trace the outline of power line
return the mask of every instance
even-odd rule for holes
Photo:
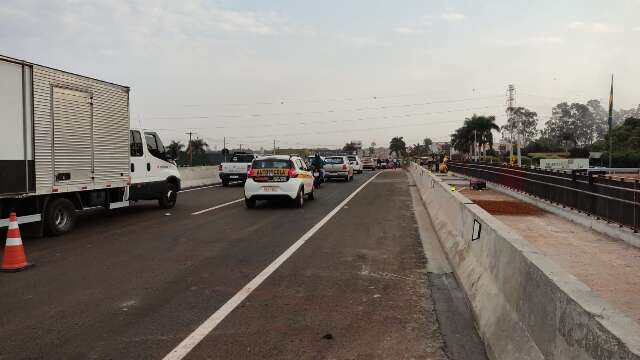
[[[243,106],[266,105],[280,105],[295,104],[312,103],[335,102],[369,101],[375,101],[385,99],[418,96],[424,96],[424,92],[416,92],[412,93],[385,95],[353,96],[347,97],[316,99],[306,99],[284,98],[277,100],[271,100],[251,102],[241,103],[205,103],[183,104],[173,104],[173,106],[190,107],[221,106]],[[429,93],[441,93],[445,91],[432,91]],[[480,89],[474,88],[473,91],[474,93]]]
[[[354,119],[330,120],[315,120],[310,123],[304,121],[292,123],[279,122],[275,123],[264,123],[258,124],[262,127],[268,127],[270,128],[297,125],[315,125],[319,123],[331,123],[358,122],[371,120],[384,119],[389,120],[407,118],[417,116],[424,116],[444,114],[463,111],[465,112],[470,111],[492,109],[498,108],[498,106],[483,106],[481,107],[475,107],[451,109],[440,111],[413,113],[404,113],[392,115],[367,116]],[[247,125],[218,126],[210,127],[191,127],[188,129],[205,130],[241,129],[250,128],[255,128],[256,124],[251,124]],[[175,130],[183,130],[186,128],[158,128],[154,130],[168,131]]]
[[[436,100],[418,103],[398,104],[394,104],[372,107],[364,107],[344,109],[332,109],[320,111],[299,111],[285,112],[263,113],[239,114],[219,114],[205,115],[183,116],[152,116],[148,119],[156,119],[160,120],[164,119],[173,120],[192,120],[218,118],[231,118],[235,119],[248,118],[256,118],[274,116],[281,116],[294,115],[298,116],[307,115],[323,115],[340,112],[355,112],[370,111],[385,110],[399,108],[422,106],[451,103],[501,98],[504,95],[493,95],[489,96],[441,100]]]

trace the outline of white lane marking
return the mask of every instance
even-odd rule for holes
[[[220,187],[221,185],[219,184],[215,184],[217,185],[212,185],[199,187],[183,190],[179,191],[180,193],[184,192],[188,192],[193,191],[205,189],[216,187]]]
[[[237,203],[244,200],[244,198],[243,198],[236,200],[222,204],[212,207],[205,209],[192,213],[192,215],[198,215],[207,212],[215,210],[232,204]]]
[[[189,335],[168,354],[162,360],[181,360],[213,330],[223,320],[259,286],[310,238],[335,215],[357,194],[376,177],[382,172],[378,172],[369,179],[346,198],[329,213],[309,230],[283,253],[247,284]]]

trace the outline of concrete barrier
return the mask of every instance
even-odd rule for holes
[[[197,167],[180,167],[179,170],[181,177],[181,187],[184,189],[195,187],[208,185],[217,184],[221,182],[219,177],[218,166],[199,166]]]
[[[432,221],[455,274],[466,293],[473,311],[479,331],[485,342],[487,352],[492,359],[640,359],[640,325],[592,292],[588,287],[554,263],[505,225],[458,192],[451,191],[450,186],[437,176],[412,163],[409,168],[424,202],[430,213]],[[480,223],[480,232],[477,240],[472,240],[474,222]]]

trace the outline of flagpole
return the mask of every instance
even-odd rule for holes
[[[612,167],[612,140],[613,136],[612,131],[612,122],[613,100],[613,75],[612,73],[611,80],[611,87],[609,101],[609,113],[608,117],[609,135],[609,169],[613,168]]]

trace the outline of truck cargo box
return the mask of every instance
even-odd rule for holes
[[[0,146],[0,197],[14,196],[18,194],[42,194],[126,186],[129,178],[129,87],[122,86],[22,61],[0,56],[0,104],[1,113]]]

